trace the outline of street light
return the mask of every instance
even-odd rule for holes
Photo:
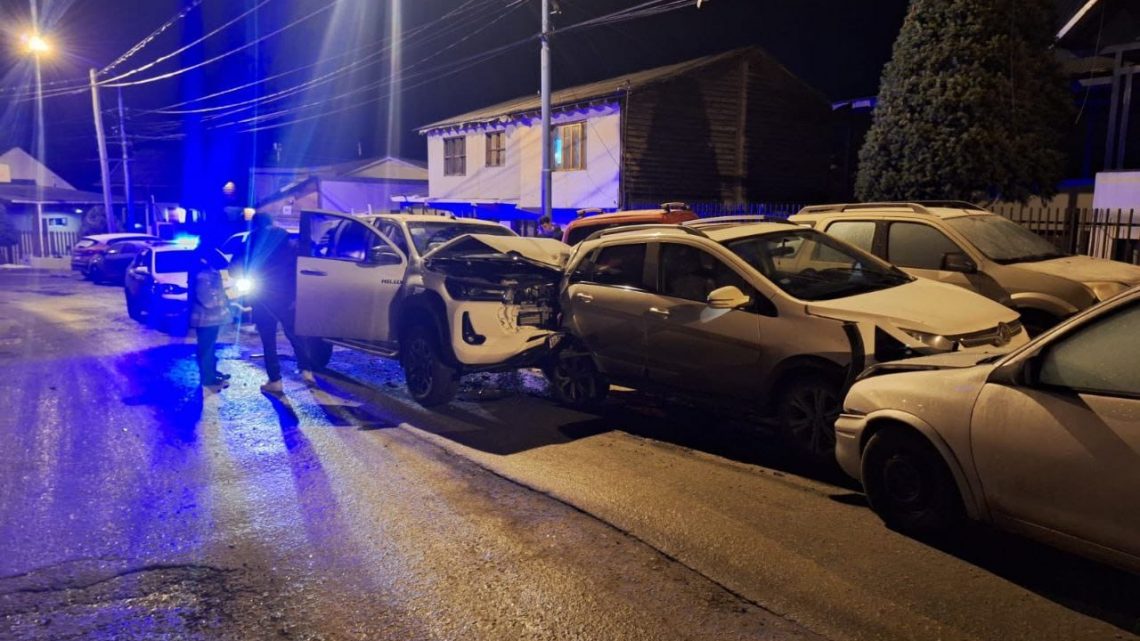
[[[53,51],[53,47],[50,41],[43,35],[36,33],[28,33],[21,38],[25,52],[38,58],[42,56],[50,55]]]
[[[42,194],[42,187],[47,178],[44,171],[45,155],[45,143],[41,60],[53,54],[53,47],[49,39],[42,34],[34,31],[23,35],[22,40],[24,52],[32,57],[34,61],[36,96],[36,158],[39,162],[36,179],[37,195]],[[36,223],[41,255],[46,256],[48,252],[45,243],[43,224],[43,197],[38,197],[36,208]]]

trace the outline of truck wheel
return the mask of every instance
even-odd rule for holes
[[[550,363],[542,369],[550,384],[551,394],[558,403],[576,409],[594,409],[603,402],[609,392],[609,383],[605,376],[598,371],[591,355],[579,345],[571,344],[570,346],[560,349],[554,354]]]
[[[796,454],[813,463],[823,465],[835,465],[835,439],[834,424],[840,412],[842,399],[839,385],[830,377],[823,373],[807,376],[801,375],[780,388],[776,402],[777,417],[779,421],[783,440]]]
[[[302,343],[301,347],[307,351],[307,360],[314,370],[322,370],[327,367],[331,359],[333,349],[333,345],[319,338],[308,337],[300,339]]]
[[[431,329],[421,326],[415,326],[406,331],[401,341],[401,364],[404,370],[407,387],[412,398],[425,407],[431,407],[449,402],[455,396],[457,385],[456,371],[442,361],[437,337]]]

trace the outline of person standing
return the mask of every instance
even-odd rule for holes
[[[277,337],[279,325],[292,346],[304,381],[311,386],[315,381],[305,346],[294,333],[296,290],[296,266],[297,248],[285,230],[275,225],[270,214],[259,212],[252,217],[250,232],[239,256],[235,256],[231,268],[236,264],[249,285],[248,301],[252,309],[252,317],[262,344],[268,382],[260,386],[263,393],[278,394],[283,392],[282,373],[277,347]]]
[[[556,239],[561,240],[563,236],[563,231],[561,227],[552,221],[551,216],[544,214],[539,218],[538,233],[539,237]]]
[[[217,371],[216,346],[221,327],[230,320],[229,301],[223,286],[221,271],[224,267],[224,258],[213,245],[204,240],[194,251],[188,273],[188,296],[190,316],[189,325],[195,329],[197,344],[197,362],[201,387],[205,390],[216,392],[228,387],[227,377]]]

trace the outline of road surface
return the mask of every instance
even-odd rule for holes
[[[1035,544],[977,527],[936,548],[882,528],[855,487],[838,475],[796,469],[769,437],[697,409],[628,392],[617,393],[600,415],[571,412],[547,400],[541,379],[531,374],[474,377],[465,382],[459,402],[431,413],[405,396],[398,369],[389,363],[339,349],[316,390],[307,388],[289,371],[282,401],[263,397],[256,335],[244,328],[224,332],[221,368],[234,376],[232,388],[205,398],[195,387],[192,340],[127,320],[120,290],[49,272],[0,271],[0,448],[0,639],[1015,639],[1134,639],[1140,630],[1140,578]]]

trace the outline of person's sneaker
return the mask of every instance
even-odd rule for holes
[[[279,379],[274,381],[270,381],[260,386],[262,393],[269,394],[282,394],[284,390],[282,380]]]
[[[316,386],[317,382],[314,373],[310,370],[301,370],[301,378],[305,385],[312,387]]]

